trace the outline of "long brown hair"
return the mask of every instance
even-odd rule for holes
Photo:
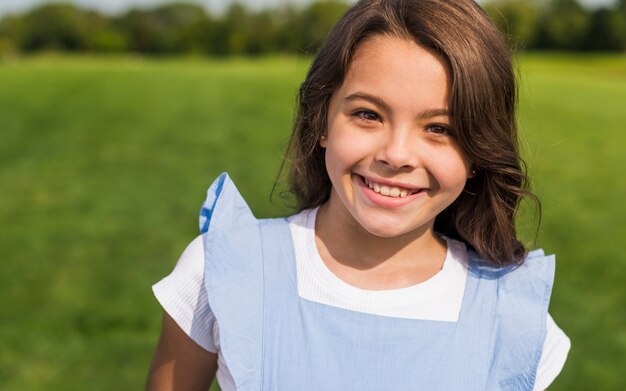
[[[296,199],[298,210],[319,206],[329,199],[331,183],[326,170],[323,149],[319,146],[320,137],[326,133],[328,107],[332,95],[341,85],[358,44],[370,36],[384,34],[409,39],[439,55],[448,65],[452,82],[449,93],[449,106],[453,128],[457,131],[458,142],[473,165],[476,175],[467,182],[464,192],[436,218],[434,230],[449,237],[461,240],[488,262],[500,266],[521,263],[526,253],[525,247],[516,237],[515,216],[522,198],[527,197],[539,204],[536,196],[528,190],[528,180],[518,148],[516,114],[517,96],[516,83],[509,50],[500,33],[481,7],[471,0],[361,0],[351,7],[335,26],[314,59],[308,74],[299,91],[297,116],[288,149],[289,186]]]

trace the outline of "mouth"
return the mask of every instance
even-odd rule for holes
[[[412,188],[394,185],[387,183],[376,182],[376,181],[366,178],[362,176],[358,175],[358,176],[366,186],[374,192],[387,197],[394,198],[405,198],[412,195],[419,193],[425,190],[420,188]]]

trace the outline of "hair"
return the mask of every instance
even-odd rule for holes
[[[337,23],[316,55],[298,94],[298,109],[287,155],[290,166],[288,177],[290,191],[295,196],[298,210],[319,206],[329,199],[332,186],[325,166],[324,149],[318,143],[327,130],[327,118],[329,103],[333,94],[342,84],[359,43],[372,36],[385,35],[409,39],[436,54],[447,63],[451,83],[448,95],[450,116],[459,144],[473,165],[476,175],[468,181],[462,194],[435,219],[435,230],[444,235],[464,242],[490,264],[500,266],[522,263],[527,251],[516,235],[515,218],[522,198],[529,197],[540,208],[539,199],[530,191],[524,163],[519,154],[516,117],[517,95],[516,82],[509,50],[501,34],[482,8],[471,0],[361,0],[352,6]]]

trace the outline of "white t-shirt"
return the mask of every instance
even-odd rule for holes
[[[288,220],[293,239],[296,259],[298,292],[299,296],[308,300],[346,309],[378,315],[412,319],[447,321],[456,322],[460,313],[467,274],[467,252],[464,244],[447,238],[447,253],[441,270],[428,280],[416,285],[399,289],[371,291],[354,287],[341,280],[329,270],[319,255],[315,244],[314,229],[317,209],[311,209],[292,216]],[[220,352],[219,327],[210,309],[204,284],[204,241],[200,235],[185,249],[172,273],[153,286],[154,293],[164,309],[195,342],[208,351],[218,354],[217,379],[223,391],[235,390],[235,383]],[[534,390],[545,390],[560,372],[566,360],[570,347],[570,340],[548,314],[547,321],[547,333],[538,369]]]

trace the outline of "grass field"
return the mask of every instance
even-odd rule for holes
[[[0,325],[0,390],[83,390],[142,389],[160,326],[161,311],[149,287],[169,272],[188,241],[196,235],[197,213],[208,184],[221,171],[228,170],[259,217],[288,212],[277,196],[272,203],[268,198],[290,129],[296,89],[306,70],[307,60],[288,58],[248,60],[147,60],[139,58],[71,58],[50,56],[0,63],[0,294],[2,318]],[[543,205],[543,221],[537,243],[558,256],[556,284],[551,305],[552,316],[571,338],[573,346],[568,363],[551,390],[623,390],[626,385],[626,253],[622,247],[626,233],[624,206],[626,187],[622,170],[626,165],[626,57],[575,57],[556,55],[534,55],[520,58],[521,90],[521,122],[525,154]],[[533,239],[528,223],[521,224],[525,239]]]

